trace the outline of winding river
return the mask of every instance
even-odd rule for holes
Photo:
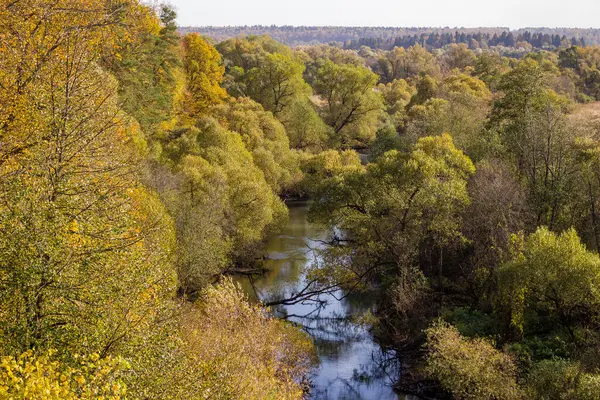
[[[280,306],[275,309],[277,315],[300,324],[314,339],[321,363],[311,376],[312,385],[311,398],[321,400],[411,400],[411,398],[397,394],[392,389],[393,379],[398,376],[398,367],[392,355],[382,350],[365,326],[353,322],[353,318],[363,314],[372,308],[373,304],[367,296],[350,296],[343,298],[343,293],[339,292],[331,295],[322,295],[319,300],[326,301],[318,307],[315,301],[286,306]],[[265,262],[268,272],[259,278],[254,278],[254,285],[246,278],[240,278],[240,282],[249,296],[254,299],[269,301],[288,297],[302,288],[305,283],[305,269],[315,261],[315,251],[320,245],[319,239],[326,239],[327,231],[311,225],[307,221],[308,202],[290,202],[289,207],[289,222],[282,233],[268,242]]]

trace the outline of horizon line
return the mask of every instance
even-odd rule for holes
[[[485,29],[503,29],[509,31],[515,31],[531,29],[571,29],[594,30],[600,30],[600,28],[593,27],[553,26],[528,26],[516,28],[511,28],[507,26],[475,26],[471,27],[461,26],[409,26],[377,25],[293,25],[257,24],[247,25],[232,24],[230,25],[178,25],[178,28],[237,28],[248,27],[253,28],[257,27],[264,28],[367,28],[400,29]]]

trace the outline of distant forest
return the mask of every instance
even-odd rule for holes
[[[566,47],[572,45],[584,46],[600,44],[600,29],[540,28],[530,28],[512,31],[507,27],[487,28],[419,28],[377,27],[354,27],[259,26],[197,27],[180,27],[179,31],[183,34],[194,32],[210,37],[219,42],[235,37],[250,35],[267,35],[289,46],[309,45],[334,43],[348,49],[359,49],[362,45],[377,49],[390,49],[394,47],[409,47],[417,43],[430,49],[442,48],[452,43],[467,43],[472,49],[499,46],[511,48],[537,49]]]

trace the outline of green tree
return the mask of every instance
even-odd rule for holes
[[[407,49],[400,47],[396,47],[379,59],[379,66],[382,71],[386,82],[390,82],[396,79],[413,79],[421,75],[439,76],[440,72],[440,68],[436,60],[434,55],[418,44]]]
[[[406,108],[415,92],[415,88],[411,87],[405,80],[399,79],[387,84],[380,84],[377,89],[380,92],[385,104],[386,110],[394,127],[399,131],[403,129],[407,119]]]
[[[568,399],[595,400],[600,398],[600,377],[596,374],[592,374],[584,372],[580,364],[567,361],[563,359],[553,359],[539,362],[532,369],[527,377],[527,388],[529,397],[533,399],[554,400]]]
[[[341,147],[345,148],[368,143],[374,139],[377,127],[378,117],[383,109],[383,105],[379,95],[374,90],[378,80],[376,75],[364,67],[357,67],[346,64],[339,65],[329,61],[325,61],[319,70],[315,88],[323,104],[322,111],[325,121],[334,131],[334,139],[340,143]]]
[[[516,382],[517,369],[511,357],[495,349],[493,343],[483,339],[466,339],[462,337],[456,328],[443,322],[436,322],[426,331],[427,337],[426,370],[428,374],[438,380],[445,389],[452,393],[453,397],[459,399],[485,399],[489,400],[510,399],[519,399],[523,398],[521,391]]]
[[[314,152],[318,152],[327,148],[332,137],[331,129],[321,118],[317,112],[317,107],[313,104],[309,98],[295,98],[285,110],[279,115],[280,121],[284,124],[291,148]]]
[[[250,36],[245,38],[231,39],[219,44],[218,48],[226,62],[229,77],[227,85],[232,88],[231,92],[235,97],[245,96],[249,97],[261,104],[265,109],[277,115],[284,111],[295,99],[305,97],[312,94],[309,86],[304,82],[303,75],[305,68],[303,62],[294,55],[289,48],[267,37]]]
[[[287,210],[277,195],[273,192],[262,171],[255,163],[251,152],[246,148],[242,135],[225,129],[215,120],[207,117],[198,121],[195,127],[183,128],[178,138],[165,145],[165,153],[174,165],[176,171],[186,167],[185,176],[194,177],[193,188],[185,183],[176,189],[184,194],[191,203],[185,207],[208,207],[206,212],[215,212],[214,217],[208,220],[183,221],[183,224],[192,223],[188,232],[194,236],[194,230],[211,220],[217,223],[219,227],[212,230],[215,234],[211,240],[218,242],[222,231],[228,239],[221,242],[224,247],[232,250],[228,258],[228,266],[251,264],[257,247],[265,236],[284,222],[287,216]],[[194,269],[200,270],[205,269],[203,275],[215,268],[209,265],[193,265]],[[224,249],[219,246],[216,252],[208,255],[223,254]],[[216,199],[215,203],[205,202],[210,199]],[[194,245],[191,237],[187,242]],[[167,186],[160,192],[165,193]],[[196,166],[201,169],[194,172]],[[206,251],[210,251],[209,247],[205,247]],[[204,211],[197,215],[202,216]]]
[[[464,74],[454,74],[447,77],[441,82],[437,82],[426,75],[417,85],[417,92],[412,98],[409,104],[408,119],[404,132],[409,143],[414,143],[419,137],[438,135],[447,132],[452,135],[457,146],[464,151],[473,159],[478,161],[486,155],[496,150],[497,144],[492,135],[485,130],[489,112],[491,108],[491,94],[483,81]]]
[[[122,103],[122,108],[139,122],[147,138],[155,137],[161,130],[160,123],[173,117],[182,86],[180,76],[181,62],[175,12],[167,6],[163,5],[156,9],[133,2],[129,2],[124,10],[115,14],[122,16],[122,25],[127,27],[127,34],[118,35],[115,44],[115,51],[103,56],[101,60],[102,66],[115,76],[119,84],[119,97]]]
[[[442,57],[442,61],[445,66],[448,70],[458,69],[464,71],[468,67],[472,67],[475,63],[476,57],[473,51],[469,49],[468,45],[464,43],[456,44],[452,43],[446,50]]]
[[[560,227],[565,228],[569,226],[568,216],[563,214],[568,207],[568,196],[573,193],[573,175],[577,170],[573,162],[574,153],[570,150],[574,139],[566,124],[565,116],[569,105],[568,101],[548,88],[548,75],[535,60],[525,59],[503,78],[500,87],[504,95],[494,103],[491,119],[491,127],[498,132],[501,142],[507,151],[507,156],[513,160],[521,176],[526,180],[530,194],[530,200],[537,213],[537,225],[546,225],[553,229]]]
[[[294,184],[300,179],[300,172],[297,165],[295,152],[291,151],[289,140],[284,127],[270,112],[265,111],[261,105],[247,98],[239,98],[230,101],[214,110],[213,115],[223,123],[226,128],[239,134],[243,141],[246,148],[252,155],[254,164],[262,171],[273,192],[279,194],[291,189]]]
[[[534,329],[539,329],[536,315],[547,315],[546,329],[552,330],[556,327],[562,327],[567,333],[570,340],[574,342],[577,338],[576,328],[586,326],[598,326],[597,311],[600,300],[598,289],[600,282],[600,257],[586,249],[573,229],[558,235],[545,228],[539,228],[536,232],[530,235],[524,243],[522,250],[517,252],[513,259],[502,267],[500,285],[501,304],[509,305],[505,308],[510,314],[509,320],[516,330],[527,333]]]
[[[261,61],[260,65],[247,71],[244,79],[246,87],[245,94],[261,104],[267,110],[273,112],[276,116],[281,113],[297,98],[306,97],[311,94],[310,87],[303,81],[304,64],[292,56],[278,53],[272,54],[267,53]]]
[[[575,82],[579,89],[583,94],[584,98],[591,99],[596,101],[600,99],[600,49],[597,47],[580,47],[574,46],[564,50],[559,53],[559,66],[566,69],[573,71],[577,77]]]
[[[508,59],[499,55],[499,54],[488,51],[484,51],[476,59],[474,67],[474,75],[478,78],[485,82],[488,87],[491,90],[495,91],[497,88],[503,75],[510,70]]]
[[[343,281],[369,281],[377,276],[389,285],[397,279],[402,288],[398,291],[411,299],[407,304],[398,304],[399,311],[404,313],[416,304],[417,296],[411,297],[410,292],[418,291],[422,282],[416,261],[420,246],[428,237],[441,244],[459,237],[460,220],[459,213],[469,201],[465,181],[474,171],[473,164],[463,153],[455,148],[449,135],[421,138],[410,155],[391,150],[365,169],[354,169],[334,175],[322,181],[316,189],[315,202],[310,211],[311,220],[339,228],[345,235],[334,238],[334,245],[327,254],[323,267],[314,273]]]

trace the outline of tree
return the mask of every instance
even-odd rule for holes
[[[465,181],[474,171],[473,164],[463,153],[455,148],[449,135],[442,136],[421,138],[410,155],[391,150],[365,169],[353,169],[322,181],[316,189],[315,202],[311,208],[309,216],[311,220],[338,228],[344,235],[334,235],[331,248],[327,250],[322,267],[315,272],[317,277],[324,276],[330,281],[366,283],[383,280],[387,285],[400,284],[405,295],[422,289],[422,275],[418,264],[419,246],[431,238],[438,246],[460,237],[459,212],[469,201]],[[419,298],[415,295],[410,303],[399,305],[401,313],[409,312]]]
[[[284,222],[287,216],[287,210],[277,195],[273,192],[262,171],[255,163],[251,153],[246,147],[241,134],[224,129],[215,119],[207,117],[198,121],[195,127],[183,128],[179,137],[165,145],[165,152],[178,171],[185,167],[183,185],[178,187],[174,199],[178,205],[177,198],[185,193],[187,207],[203,207],[206,211],[198,211],[199,219],[181,221],[182,226],[189,224],[188,232],[193,236],[195,230],[207,223],[214,223],[218,226],[208,232],[216,233],[211,240],[231,249],[227,264],[231,267],[245,264],[252,265],[255,250],[260,241]],[[204,270],[203,275],[212,270],[212,265],[192,265],[196,271]],[[210,253],[210,247],[204,247],[211,257],[224,251],[220,245],[215,253]],[[205,212],[217,213],[207,220],[201,219]],[[221,241],[221,231],[228,240]],[[193,246],[193,239],[189,238],[189,243]],[[251,141],[252,136],[245,139]],[[161,192],[165,193],[166,186]]]
[[[183,47],[185,55],[184,62],[184,66],[187,78],[187,87],[189,94],[189,99],[187,105],[187,111],[190,115],[195,117],[201,114],[205,114],[211,107],[222,102],[226,95],[225,91],[220,85],[223,79],[225,69],[222,64],[220,55],[214,47],[209,44],[197,34],[188,34],[183,39]]]
[[[288,47],[274,40],[267,35],[257,36],[259,35],[250,35],[245,37],[228,39],[222,42],[217,45],[217,49],[224,58],[228,73],[231,68],[239,67],[245,72],[260,66],[261,61],[266,53],[272,54],[277,53],[288,55],[292,53]]]
[[[581,47],[573,46],[563,50],[559,54],[559,61],[558,63],[560,67],[574,71],[578,78],[575,83],[584,96],[596,100],[600,100],[600,51],[598,47]]]
[[[214,115],[223,123],[225,127],[239,134],[243,141],[245,146],[252,154],[255,165],[260,168],[274,193],[281,194],[291,189],[300,179],[300,172],[296,163],[296,153],[290,150],[289,140],[284,127],[271,113],[266,111],[257,103],[247,98],[241,98],[230,101],[225,105],[214,109]]]
[[[327,60],[318,71],[318,76],[315,88],[323,103],[322,112],[326,123],[333,128],[336,141],[340,143],[342,148],[368,143],[374,139],[377,126],[377,119],[383,107],[380,97],[375,93],[374,89],[377,82],[377,76],[366,68],[353,66],[345,64],[339,65]]]
[[[261,104],[267,110],[273,112],[276,116],[281,113],[297,98],[307,97],[312,94],[310,88],[304,81],[302,76],[305,68],[303,63],[291,56],[279,53],[271,54],[267,53],[261,61],[260,65],[248,71],[243,79],[246,86],[245,94]]]
[[[129,366],[124,359],[107,357],[101,360],[98,354],[93,354],[89,356],[78,357],[77,367],[71,367],[63,365],[55,357],[56,351],[50,351],[46,354],[36,355],[30,350],[16,357],[7,356],[2,358],[0,365],[0,381],[2,385],[0,389],[0,395],[4,398],[33,398],[53,400],[95,399],[100,396],[108,399],[117,399],[127,394],[126,387],[122,380],[123,373]]]
[[[502,267],[500,283],[501,304],[510,305],[504,309],[510,312],[509,320],[513,327],[519,331],[528,333],[537,322],[535,315],[547,315],[547,329],[553,330],[557,325],[566,330],[571,341],[576,340],[575,328],[587,326],[598,326],[597,311],[600,300],[598,288],[600,284],[600,257],[586,249],[573,229],[558,235],[542,227],[529,236],[512,260]]]
[[[486,399],[490,400],[503,399],[519,399],[523,397],[519,387],[516,382],[517,369],[511,357],[495,349],[492,342],[484,339],[466,339],[462,337],[456,328],[443,322],[436,322],[426,331],[427,337],[426,370],[428,374],[438,380],[444,389],[448,390],[456,399]]]
[[[139,343],[152,341],[171,315],[176,278],[171,259],[174,240],[172,222],[157,197],[139,182],[139,166],[146,150],[146,143],[137,124],[120,110],[116,81],[98,67],[98,42],[103,36],[82,28],[80,35],[72,34],[73,28],[69,23],[88,18],[87,14],[58,4],[40,17],[34,5],[31,24],[42,26],[51,22],[48,33],[62,30],[61,39],[43,61],[43,74],[30,71],[31,85],[40,96],[35,101],[35,109],[29,109],[36,126],[29,127],[27,150],[11,152],[2,166],[0,185],[0,267],[2,299],[0,352],[7,355],[17,355],[29,349],[44,350],[58,347],[66,364],[74,363],[73,354],[98,353],[102,358],[117,354],[129,358],[138,375],[128,376],[127,383],[144,379],[144,362],[152,361],[139,349]],[[22,128],[9,123],[3,128],[7,138],[18,138]],[[90,15],[100,22],[105,20],[92,9]],[[27,98],[32,93],[24,88],[20,96]],[[43,18],[48,15],[60,16],[57,20]],[[31,41],[39,39],[35,31]],[[18,70],[6,71],[18,76]]]
[[[408,106],[408,120],[404,132],[409,143],[414,143],[419,137],[438,135],[447,132],[452,135],[458,147],[463,150],[473,159],[477,161],[493,151],[496,144],[485,129],[491,104],[491,94],[483,81],[464,74],[457,73],[449,76],[441,82],[437,82],[427,75],[417,84],[417,92],[412,98]]]
[[[575,162],[578,167],[577,180],[578,184],[576,188],[578,195],[574,197],[571,206],[574,210],[573,215],[579,216],[574,224],[578,232],[586,244],[591,248],[600,249],[600,208],[598,195],[600,188],[600,144],[597,137],[598,127],[598,122],[594,115],[594,104],[582,108],[570,116],[568,128],[575,132],[576,136],[574,147],[576,153]]]
[[[410,47],[406,50],[401,47],[396,47],[387,53],[385,58],[380,58],[379,63],[381,68],[384,72],[385,79],[388,83],[396,79],[413,79],[421,75],[439,76],[440,72],[440,68],[434,56],[423,47],[418,44]]]
[[[387,84],[382,84],[378,85],[377,90],[380,92],[385,104],[387,113],[390,117],[392,123],[398,132],[403,129],[407,118],[406,112],[406,108],[415,92],[415,88],[411,87],[405,80],[399,79]]]
[[[71,7],[68,0],[59,1],[48,7],[36,0],[6,4],[0,10],[0,27],[3,32],[7,32],[3,39],[0,61],[0,143],[0,166],[37,144],[36,128],[41,123],[38,102],[43,93],[36,84],[40,78],[49,75],[57,62],[65,62],[68,52],[62,51],[67,47],[69,40],[86,41],[95,46],[92,51],[97,57],[113,51],[117,35],[124,34],[120,20],[129,3],[119,3],[110,8],[105,8],[100,0],[93,0],[86,8],[87,12],[81,12],[76,8]],[[110,34],[111,29],[115,34]]]
[[[567,197],[574,192],[571,188],[573,182],[571,178],[577,169],[573,162],[573,152],[569,150],[574,140],[566,125],[565,115],[570,103],[547,87],[548,75],[535,60],[526,59],[503,78],[500,87],[505,95],[494,103],[491,119],[491,127],[497,131],[502,142],[516,166],[519,173],[527,182],[531,201],[537,213],[536,225],[546,225],[553,229],[559,226],[567,228],[569,217],[563,214],[568,202]]]
[[[170,119],[178,110],[179,97],[184,85],[184,75],[180,70],[181,64],[179,37],[176,32],[176,14],[171,8],[163,5],[156,9],[130,1],[126,10],[121,10],[117,13],[123,17],[122,26],[127,26],[127,32],[116,36],[114,50],[101,58],[101,65],[119,81],[119,97],[122,103],[122,108],[139,122],[146,137],[150,139],[161,133],[161,123]]]
[[[585,400],[595,400],[600,398],[600,377],[596,374],[586,373],[580,364],[567,361],[563,359],[554,359],[550,360],[544,360],[536,364],[527,376],[527,390],[530,398],[549,400],[558,400],[570,398]]]
[[[483,81],[464,74],[457,74],[446,78],[440,86],[439,97],[448,101],[448,123],[445,130],[452,134],[458,148],[464,150],[473,160],[477,161],[493,151],[494,143],[490,143],[490,135],[485,133],[485,128],[491,108],[491,94]]]
[[[272,112],[277,116],[298,99],[306,97],[312,94],[309,86],[304,82],[303,75],[305,68],[303,62],[285,46],[267,37],[250,36],[242,39],[231,39],[219,44],[218,48],[227,63],[229,77],[227,85],[232,88],[231,92],[235,97],[247,96],[258,102],[267,110]]]
[[[478,78],[485,82],[490,90],[495,91],[499,84],[502,75],[508,72],[510,68],[509,67],[508,59],[503,57],[498,54],[487,51],[483,51],[476,59],[474,67],[474,75]]]
[[[317,112],[316,107],[308,98],[295,98],[279,117],[282,123],[284,124],[291,148],[296,149],[314,152],[318,152],[327,148],[330,141],[333,136],[331,132],[331,127],[325,124]]]
[[[482,305],[489,305],[495,293],[499,266],[510,259],[510,237],[525,229],[531,222],[533,216],[527,202],[527,195],[511,166],[501,160],[495,159],[490,159],[478,162],[476,174],[469,180],[468,189],[471,202],[464,212],[462,230],[463,234],[469,241],[470,254],[461,266],[461,274],[465,281],[464,291],[466,296],[471,297],[475,303]]]
[[[461,43],[459,44],[451,44],[445,52],[443,56],[443,62],[448,70],[458,69],[462,71],[466,68],[475,65],[476,57],[472,50],[468,48],[467,44]]]

